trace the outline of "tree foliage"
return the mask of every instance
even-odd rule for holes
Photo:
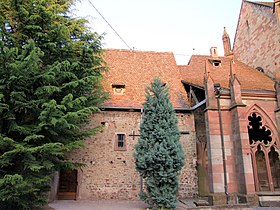
[[[42,205],[46,203],[46,193],[49,189],[51,177],[54,171],[62,169],[70,169],[78,166],[67,160],[64,154],[82,146],[84,138],[95,133],[97,128],[85,130],[83,126],[93,112],[98,111],[97,107],[107,96],[102,90],[100,83],[105,66],[102,57],[101,36],[90,31],[86,24],[86,20],[71,17],[70,9],[75,0],[0,0],[0,209],[28,209],[35,205]]]
[[[154,208],[175,208],[176,202],[176,194],[178,190],[178,176],[180,171],[184,164],[184,154],[179,140],[180,136],[178,128],[178,122],[172,104],[171,104],[167,86],[157,78],[151,84],[151,86],[146,89],[146,101],[144,104],[144,117],[140,127],[140,138],[138,143],[135,148],[136,169],[138,170],[145,180],[146,191],[140,195],[147,203],[152,204]]]

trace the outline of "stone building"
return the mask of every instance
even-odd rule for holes
[[[280,190],[280,162],[279,158],[280,150],[279,134],[280,118],[280,75],[278,71],[275,82],[264,74],[237,60],[231,50],[229,38],[225,30],[223,36],[225,56],[219,56],[215,47],[211,48],[210,55],[192,55],[188,65],[178,66],[172,53],[123,50],[110,49],[105,52],[105,59],[109,67],[109,71],[105,73],[103,84],[105,90],[110,93],[110,99],[105,102],[100,113],[95,114],[88,126],[93,127],[101,125],[103,129],[100,133],[86,140],[85,147],[70,154],[69,158],[74,161],[84,163],[86,167],[72,171],[60,172],[57,196],[60,199],[138,199],[138,194],[141,189],[142,182],[136,170],[133,155],[134,147],[139,137],[139,128],[143,114],[142,104],[145,100],[145,89],[155,77],[158,77],[170,87],[171,101],[177,114],[181,135],[180,139],[186,156],[186,163],[180,174],[179,197],[190,197],[198,195],[208,196],[211,204],[225,204],[227,199],[231,203],[256,203],[266,195],[271,195]]]
[[[274,0],[274,2],[255,2],[243,0],[240,12],[234,43],[233,51],[237,59],[258,70],[263,72],[272,78],[275,78],[275,64],[280,65],[280,0]]]
[[[101,112],[94,115],[91,122],[88,126],[92,127],[102,125],[103,129],[100,133],[86,140],[85,149],[74,151],[69,157],[74,161],[85,163],[86,167],[81,170],[69,172],[70,171],[60,173],[60,185],[58,194],[58,198],[95,199],[138,199],[138,195],[140,191],[140,178],[139,174],[136,170],[133,155],[135,145],[139,137],[139,132],[141,120],[143,113],[142,105],[145,100],[145,89],[152,81],[155,77],[159,77],[163,81],[170,87],[170,91],[171,100],[177,114],[181,135],[180,139],[186,156],[186,161],[180,175],[180,182],[179,197],[189,197],[197,194],[196,153],[196,134],[194,124],[194,119],[184,87],[181,81],[180,73],[172,53],[150,52],[108,49],[105,53],[105,59],[110,69],[105,74],[105,78],[103,84],[105,91],[110,92],[110,99],[104,103]],[[78,183],[74,187],[72,183]],[[75,192],[70,193],[71,190]]]
[[[257,203],[259,198],[258,193],[262,191],[271,192],[280,190],[280,162],[278,158],[279,154],[279,127],[277,123],[278,116],[277,101],[274,88],[274,82],[264,74],[250,67],[239,61],[228,51],[229,56],[218,57],[216,53],[216,48],[211,48],[212,56],[193,55],[188,65],[179,67],[181,72],[182,78],[186,90],[189,95],[192,105],[206,101],[204,105],[194,111],[195,124],[197,136],[198,182],[200,194],[207,195],[213,204],[221,204],[226,202],[225,186],[229,195],[230,203],[244,202],[251,203]],[[220,141],[223,137],[223,143]],[[220,108],[218,105],[219,100]]]

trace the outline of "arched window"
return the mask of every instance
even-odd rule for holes
[[[277,151],[276,151],[274,147],[271,147],[271,149],[269,153],[270,166],[271,170],[272,178],[274,186],[274,190],[276,191],[280,191],[280,166],[279,155]]]
[[[259,142],[263,141],[265,145],[266,145],[272,141],[271,132],[271,131],[263,126],[262,125],[262,120],[261,116],[257,116],[256,112],[255,114],[254,112],[252,115],[248,117],[249,123],[248,129],[250,144],[251,144],[254,142],[261,141]]]
[[[252,155],[253,166],[254,174],[255,181],[256,191],[280,191],[280,159],[279,152],[276,148],[276,142],[272,134],[271,130],[267,127],[263,125],[263,120],[261,115],[254,112],[248,117],[248,129],[249,139]]]

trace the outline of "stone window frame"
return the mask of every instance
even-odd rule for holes
[[[114,148],[114,151],[127,151],[126,136],[126,134],[121,132],[117,132],[116,134],[115,132]],[[119,147],[120,140],[124,141],[123,142],[123,146],[121,147]],[[123,136],[123,139],[121,139],[118,137]]]

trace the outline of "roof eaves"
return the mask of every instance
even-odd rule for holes
[[[126,107],[110,106],[104,106],[99,109],[102,111],[106,111],[104,110],[108,111],[112,111],[114,110],[121,111],[140,111],[144,108],[140,107]]]
[[[182,83],[192,86],[198,88],[202,90],[204,90],[204,87],[196,84],[192,83],[182,80],[181,81]]]
[[[145,108],[137,107],[119,107],[115,106],[109,107],[105,106],[99,109],[102,111],[123,111],[128,112],[126,111],[133,112],[143,112],[143,109]],[[184,108],[174,107],[175,112],[187,112],[192,111],[192,108]]]

